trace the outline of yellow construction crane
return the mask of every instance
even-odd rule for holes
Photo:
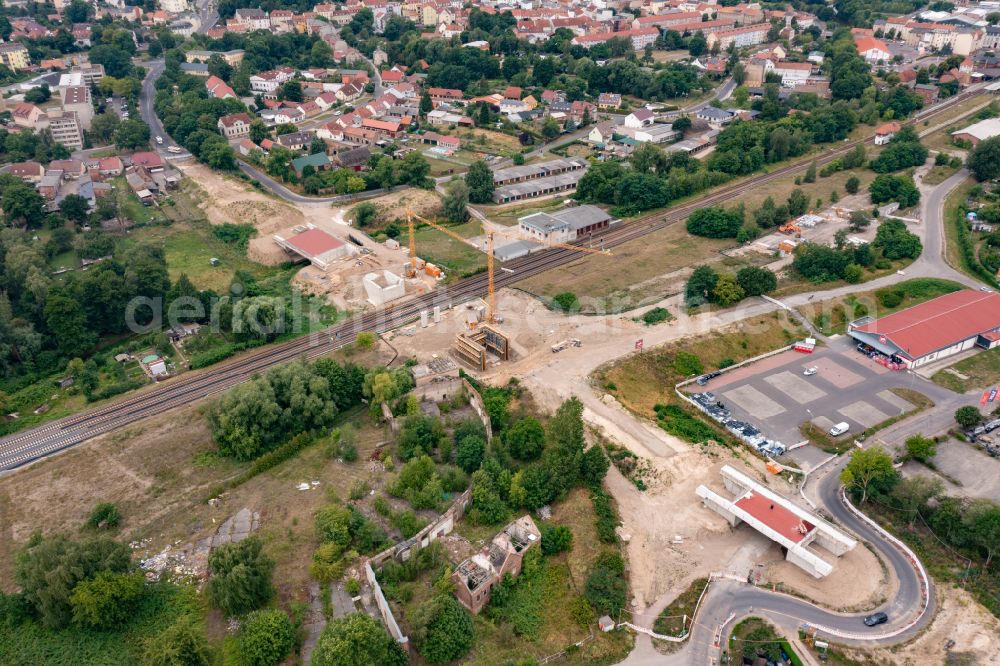
[[[560,248],[590,254],[600,254],[608,256],[613,256],[609,250],[590,248],[572,244],[531,238],[525,238],[516,234],[488,228],[480,222],[487,239],[488,308],[487,315],[487,322],[496,323],[495,289],[494,276],[494,235],[498,235],[516,240],[528,240],[550,248]],[[414,220],[418,220],[463,243],[469,243],[467,239],[441,225],[431,221],[408,210],[407,215],[407,222],[409,237],[409,245],[410,265],[408,277],[415,277],[417,260],[415,238],[415,227]]]

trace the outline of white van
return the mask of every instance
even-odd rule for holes
[[[829,435],[835,437],[839,436],[849,431],[850,425],[846,422],[840,422],[833,426],[829,431]]]

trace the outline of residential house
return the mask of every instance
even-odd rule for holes
[[[237,145],[238,152],[243,156],[249,156],[253,150],[261,150],[260,146],[256,144],[248,138],[245,137],[240,139]]]
[[[49,201],[54,201],[59,193],[62,183],[62,172],[49,169],[36,185],[36,191]]]
[[[609,120],[593,126],[588,135],[588,142],[597,145],[604,145],[608,143],[613,139],[614,131],[616,125],[614,121]]]
[[[22,128],[34,130],[42,127],[47,126],[48,120],[46,114],[39,107],[30,103],[24,102],[17,105],[11,113],[12,119],[15,125]]]
[[[287,67],[280,67],[273,70],[259,73],[250,77],[250,86],[252,91],[268,94],[272,94],[276,92],[279,87],[294,77],[294,70]]]
[[[895,135],[900,131],[901,127],[900,123],[894,121],[892,122],[886,123],[876,128],[874,140],[875,145],[881,145],[888,144]]]
[[[924,107],[934,104],[938,99],[940,92],[936,86],[929,84],[915,84],[912,90],[922,98]]]
[[[438,88],[432,87],[426,91],[432,102],[435,108],[439,104],[444,103],[453,104],[462,102],[464,96],[462,91],[457,89]]]
[[[8,173],[21,179],[26,182],[36,183],[45,175],[45,167],[37,162],[30,161],[10,164]]]
[[[624,121],[624,126],[629,128],[636,129],[648,126],[653,124],[655,119],[655,114],[647,109],[641,108],[634,111],[627,116]]]
[[[217,126],[221,133],[229,140],[249,136],[250,126],[252,121],[249,115],[245,113],[237,113],[223,116],[218,119]]]
[[[269,30],[271,26],[268,14],[259,8],[241,8],[236,10],[233,18],[239,24],[244,26],[249,30]]]
[[[332,165],[328,156],[324,151],[295,158],[291,161],[291,165],[295,172],[299,177],[303,177],[303,172],[306,167],[311,167],[316,171],[324,171],[332,169]]]
[[[865,61],[871,65],[883,64],[889,61],[893,57],[885,43],[881,40],[870,36],[860,35],[862,36],[856,36],[855,41],[858,53]]]
[[[733,119],[734,114],[727,110],[720,109],[710,106],[708,106],[696,112],[696,118],[708,122],[710,126],[718,127],[727,123]]]
[[[616,93],[605,92],[598,95],[597,105],[599,109],[616,109],[621,105],[622,97],[620,94]]]
[[[338,168],[349,169],[355,171],[362,171],[367,165],[371,157],[371,151],[366,145],[339,151],[331,158],[334,165]]]
[[[144,170],[150,173],[155,173],[164,171],[165,166],[163,158],[157,152],[147,151],[134,153],[131,157],[131,162],[133,167],[140,167]]]
[[[364,119],[361,126],[364,129],[374,131],[380,136],[385,138],[394,139],[402,135],[403,131],[401,123],[394,121],[386,121],[370,119]]]
[[[206,88],[209,96],[218,99],[222,99],[237,98],[235,91],[219,77],[211,76],[206,82]]]
[[[444,126],[457,125],[472,126],[473,122],[470,118],[441,108],[439,108],[427,114],[427,122],[433,126]]]
[[[804,84],[810,77],[813,67],[812,63],[807,62],[803,63],[786,61],[780,61],[774,64],[773,70],[777,75],[781,76],[781,82],[783,86],[791,88]]]
[[[64,179],[77,179],[87,173],[86,165],[80,160],[74,159],[67,159],[65,160],[54,160],[49,164],[48,171],[60,171]]]
[[[301,150],[310,145],[314,136],[312,132],[305,131],[279,135],[276,140],[279,145],[291,150]]]

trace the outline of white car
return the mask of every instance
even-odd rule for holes
[[[816,374],[818,370],[817,366],[813,366],[808,368],[802,373],[806,376],[811,376]]]
[[[849,431],[850,425],[846,422],[840,422],[832,427],[829,431],[829,435],[833,437],[838,437],[844,434]]]
[[[181,147],[175,146],[169,146],[167,149],[168,152],[175,154],[181,153],[182,151]]]
[[[163,137],[161,136],[157,136],[156,139],[157,144],[163,144]]]

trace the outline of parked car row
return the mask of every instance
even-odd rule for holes
[[[1000,428],[1000,418],[995,420],[985,423],[966,433],[971,441],[982,446],[989,455],[993,457],[1000,457],[1000,434],[991,434]]]
[[[715,395],[709,392],[691,394],[692,400],[714,420],[725,426],[731,433],[764,455],[775,457],[783,455],[786,451],[786,447],[780,442],[766,438],[762,432],[752,424],[731,418],[731,413],[722,402],[717,400]]]
[[[708,373],[701,376],[696,380],[696,383],[701,386],[705,386],[710,380],[720,375],[722,371],[715,371]]]

